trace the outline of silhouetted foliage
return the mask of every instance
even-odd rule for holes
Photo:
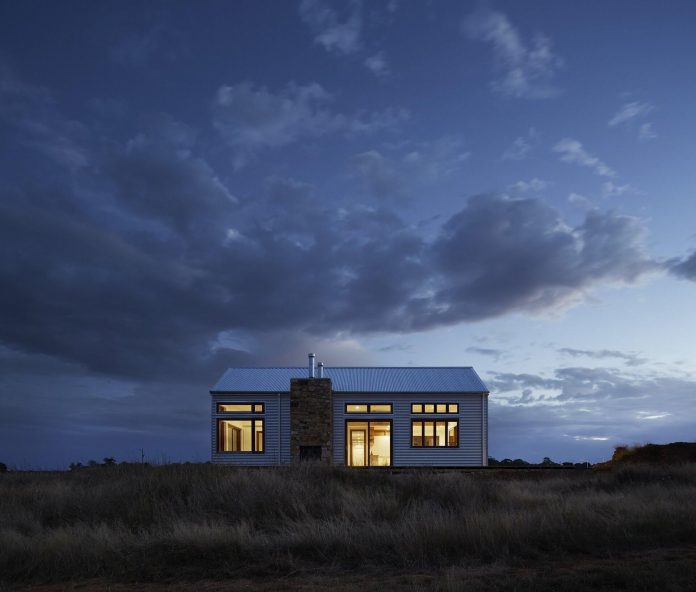
[[[0,462],[0,473],[6,473],[8,469],[7,468],[6,464]]]

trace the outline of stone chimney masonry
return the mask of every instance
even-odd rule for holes
[[[292,462],[298,462],[302,460],[316,460],[331,465],[332,451],[332,383],[330,378],[292,378],[290,384],[290,447]]]

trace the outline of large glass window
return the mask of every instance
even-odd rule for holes
[[[391,466],[391,421],[347,421],[346,426],[346,450],[347,454],[346,465],[351,466]]]
[[[459,414],[459,403],[411,403],[411,413],[414,414]]]
[[[217,403],[217,413],[264,413],[264,403]]]
[[[392,403],[347,403],[345,406],[345,413],[392,413]]]
[[[458,421],[454,420],[439,419],[437,420],[412,420],[412,447],[458,447]]]
[[[264,452],[264,419],[220,419],[218,422],[218,452]]]

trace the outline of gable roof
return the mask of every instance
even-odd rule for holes
[[[333,392],[360,393],[479,393],[489,391],[472,367],[324,367],[324,377],[332,379]],[[308,378],[307,366],[301,367],[245,367],[229,368],[212,388],[211,393],[289,392],[291,378]]]

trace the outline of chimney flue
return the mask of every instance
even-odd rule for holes
[[[324,366],[323,362],[320,362],[318,365],[319,374],[319,378],[323,378],[324,376]]]
[[[308,354],[309,364],[309,378],[315,378],[315,355],[314,353],[310,353]]]

